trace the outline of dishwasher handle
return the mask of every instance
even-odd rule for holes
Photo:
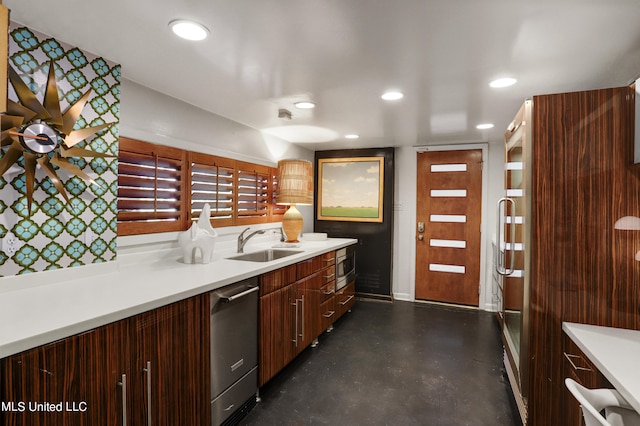
[[[231,296],[220,296],[220,300],[224,303],[229,303],[248,295],[259,290],[259,286],[255,286],[248,289],[239,293],[237,293]]]

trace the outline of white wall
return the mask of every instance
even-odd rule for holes
[[[292,158],[314,160],[313,152],[228,119],[211,113],[123,78],[121,86],[120,121],[119,135],[148,142],[250,162],[275,167],[279,159]],[[119,254],[124,253],[123,247],[136,247],[140,249],[150,246],[162,248],[175,245],[176,233],[167,233],[148,236],[118,237]],[[304,218],[303,232],[311,232],[313,227],[313,206],[298,206]],[[240,232],[240,227],[231,227],[222,231],[227,234]],[[272,224],[266,224],[262,226],[252,225],[254,229],[276,226]]]
[[[394,263],[392,290],[393,296],[395,300],[415,301],[415,265],[416,213],[417,147],[401,147],[396,149],[395,157],[396,163],[394,214]],[[491,274],[492,270],[492,257],[491,240],[495,230],[495,210],[494,206],[503,193],[503,147],[501,142],[497,143],[484,144],[487,154],[484,163],[487,184],[484,189],[483,212],[483,240],[484,246],[483,255],[484,267],[481,273],[480,281],[481,289],[479,307],[486,310],[496,310],[496,305],[493,296],[496,290],[492,288]]]
[[[264,134],[256,130],[149,89],[136,83],[123,79],[121,90],[120,133],[123,136],[160,144],[272,166],[281,158],[299,158],[313,161],[313,152]],[[415,147],[397,147],[395,155],[394,245],[392,294],[396,300],[413,301],[415,284],[415,225],[417,160]],[[491,283],[491,264],[492,260],[491,239],[495,231],[495,204],[503,193],[503,149],[502,142],[488,144],[488,154],[484,164],[487,171],[487,183],[483,216],[485,266],[481,282],[480,309],[495,310],[494,292]],[[160,234],[119,238],[119,255],[152,249],[176,247],[177,233]],[[303,232],[312,232],[314,213],[312,206],[300,206],[305,225]],[[222,230],[223,240],[230,244],[241,228],[231,227]],[[273,224],[251,226],[256,229],[275,226]]]

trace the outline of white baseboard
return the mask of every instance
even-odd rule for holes
[[[407,293],[393,293],[393,299],[395,300],[404,301],[413,302],[414,300],[413,296]]]

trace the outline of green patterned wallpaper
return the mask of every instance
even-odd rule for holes
[[[31,29],[11,23],[9,39],[9,62],[42,103],[45,90],[50,61],[54,60],[61,109],[63,113],[91,87],[91,95],[78,120],[75,129],[89,127],[111,122],[116,123],[75,146],[95,151],[113,154],[114,158],[73,158],[72,162],[95,180],[99,186],[88,183],[78,177],[61,170],[56,170],[69,195],[69,203],[59,193],[44,172],[38,168],[35,177],[35,187],[31,216],[27,212],[26,183],[22,160],[7,171],[0,179],[0,277],[70,267],[115,260],[117,227],[117,165],[120,86],[120,66],[104,59],[84,52]],[[19,101],[9,83],[9,99]],[[4,155],[5,147],[0,155]]]

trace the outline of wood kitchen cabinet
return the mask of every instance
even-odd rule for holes
[[[296,281],[297,273],[295,264],[263,274],[259,278],[260,295],[259,302],[259,376],[258,383],[260,387],[281,370],[285,364],[285,349],[290,344],[284,336],[291,336],[292,332],[285,329],[284,317],[291,317],[285,314],[286,304],[291,297],[289,293],[291,284]]]
[[[121,425],[125,422],[130,425],[173,424],[208,425],[210,416],[208,338],[208,297],[199,296],[157,309],[3,359],[0,363],[0,398],[5,404],[3,425]]]
[[[335,301],[336,319],[338,319],[352,308],[355,302],[355,281],[352,281],[344,287],[336,292]]]
[[[131,416],[133,425],[209,425],[210,402],[209,393],[209,327],[208,296],[199,296],[166,306],[132,317],[129,321],[129,327],[132,337],[132,345],[130,390],[132,401]]]
[[[263,385],[307,347],[333,323],[334,316],[329,309],[333,310],[335,293],[335,251],[330,252],[265,274],[260,276],[259,327],[259,386]]]
[[[320,329],[320,318],[319,291],[321,287],[321,270],[307,277],[303,278],[288,286],[284,293],[285,297],[285,319],[284,323],[285,331],[285,337],[290,336],[291,343],[285,346],[285,365],[291,361],[316,339],[322,331]]]
[[[128,364],[122,354],[128,353],[130,341],[128,333],[122,323],[116,323],[46,345],[3,359],[0,368],[2,380],[1,387],[1,400],[6,404],[3,408],[3,425],[63,425],[120,424],[122,409],[122,387],[118,385],[123,375],[130,376]]]
[[[335,294],[336,278],[336,269],[335,264],[332,264],[322,272],[322,281],[319,293],[319,300],[318,302],[320,307],[319,314],[319,327],[318,334],[320,334],[324,331],[330,329],[332,325],[338,317],[336,314],[336,298]]]
[[[591,389],[600,388],[613,388],[586,356],[568,336],[563,335],[563,364],[564,376],[572,379],[584,386]],[[583,424],[581,408],[579,403],[571,393],[568,391],[564,393],[565,418],[568,426],[582,426]]]

